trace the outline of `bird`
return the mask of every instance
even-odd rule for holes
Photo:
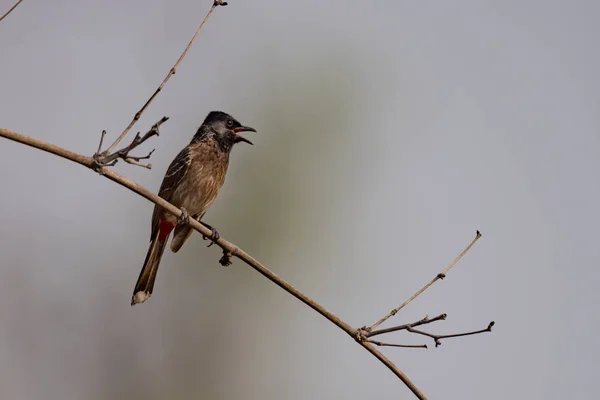
[[[181,150],[168,167],[158,193],[160,197],[181,209],[182,214],[179,218],[167,212],[156,204],[152,215],[150,245],[142,268],[135,286],[131,302],[132,306],[146,301],[152,294],[159,265],[171,232],[173,236],[170,247],[173,253],[178,252],[194,230],[187,224],[189,215],[211,230],[211,236],[202,238],[217,241],[220,235],[216,229],[200,220],[216,199],[225,180],[231,151],[235,144],[243,142],[253,145],[251,141],[240,135],[241,132],[257,132],[254,128],[243,125],[229,114],[221,111],[210,111],[188,145]]]

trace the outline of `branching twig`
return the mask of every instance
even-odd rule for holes
[[[415,329],[415,327],[446,319],[447,314],[443,313],[431,319],[426,316],[420,320],[410,324],[406,324],[374,331],[370,331],[365,327],[361,328],[363,331],[363,335],[368,342],[376,344],[380,346],[393,346],[390,344],[379,344],[379,343],[368,338],[387,333],[405,330],[409,332],[418,334],[430,337],[434,339],[437,348],[437,346],[441,345],[440,339],[464,336],[467,336],[491,331],[495,323],[493,320],[486,329],[464,333],[444,335],[437,335]],[[408,345],[395,345],[395,347],[415,347]]]
[[[0,22],[8,16],[23,0],[18,0],[5,14],[0,17]]]
[[[437,281],[437,280],[445,278],[447,272],[466,254],[477,241],[481,237],[481,233],[477,230],[476,236],[470,244],[439,274],[427,284],[407,300],[378,321],[367,328],[367,331],[371,331],[387,320],[398,312],[421,294]]]
[[[105,156],[111,153],[131,129],[140,118],[143,113],[150,104],[163,88],[172,75],[174,75],[179,65],[195,41],[201,30],[217,6],[227,6],[226,2],[214,0],[213,4],[188,44],[182,53],[160,85],[141,108],[134,116],[132,120],[126,128],[116,140],[109,147],[102,155]]]
[[[430,338],[434,339],[435,345],[437,347],[441,345],[441,339],[457,337],[474,335],[492,331],[492,327],[494,326],[495,322],[491,321],[487,328],[475,331],[472,331],[463,333],[442,335],[437,335],[426,332],[419,330],[413,329],[412,327],[408,327],[406,330],[410,332],[430,337]]]
[[[150,151],[148,155],[142,157],[138,157],[130,156],[125,158],[124,161],[132,165],[139,166],[144,168],[151,169],[153,164],[149,163],[145,164],[139,162],[139,160],[144,159],[149,159],[151,155],[154,151],[154,150]]]
[[[430,319],[426,316],[422,319],[413,323],[409,324],[405,324],[383,329],[367,332],[366,336],[370,338],[371,337],[387,333],[404,330],[408,330],[408,328],[414,327],[422,325],[427,324],[441,320],[445,320],[448,315],[444,313]]]
[[[275,284],[295,297],[334,324],[356,340],[364,348],[380,361],[389,369],[420,399],[427,399],[424,395],[408,377],[391,361],[380,352],[369,342],[357,339],[358,330],[354,328],[274,273],[244,251],[230,242],[221,237],[214,242],[225,251],[224,257],[228,260],[232,257],[236,257],[260,273]],[[98,165],[94,159],[62,148],[51,144],[4,128],[0,128],[0,136],[56,155],[74,162],[91,169],[103,176],[129,189],[156,204],[177,217],[181,216],[181,210],[145,188],[105,167]],[[189,218],[188,222],[191,227],[203,235],[208,237],[212,236],[212,231],[193,218]]]
[[[103,131],[100,141],[98,152],[94,154],[93,158],[98,166],[113,166],[120,158],[131,164],[141,166],[147,168],[151,168],[151,164],[140,164],[139,161],[145,159],[149,159],[155,149],[151,150],[147,156],[131,156],[130,152],[134,149],[139,146],[152,137],[160,135],[159,127],[170,118],[165,116],[151,127],[151,129],[143,136],[138,132],[130,144],[119,150],[105,156],[101,155],[100,151],[106,131]]]

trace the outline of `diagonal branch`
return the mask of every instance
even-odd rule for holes
[[[360,331],[354,328],[270,270],[237,246],[221,237],[214,241],[225,253],[238,258],[284,290],[292,295],[328,320],[354,339],[366,350],[379,360],[389,369],[420,399],[427,399],[424,395],[408,377],[390,360],[375,348],[373,344],[361,339],[359,335]],[[97,164],[93,158],[76,153],[57,146],[4,128],[0,128],[0,136],[50,153],[74,162],[97,172],[106,178],[127,188],[166,210],[177,217],[181,217],[181,210],[140,185],[116,173],[110,169]],[[211,236],[212,231],[193,218],[188,218],[188,224],[195,230],[207,237]]]
[[[377,327],[388,319],[393,316],[403,308],[411,302],[436,282],[441,279],[445,278],[447,272],[468,252],[482,235],[478,230],[476,236],[468,246],[439,274],[422,288],[419,290],[412,296],[398,307],[394,309],[385,316],[372,325],[365,330],[371,331]]]
[[[0,17],[0,22],[8,16],[23,0],[18,0],[5,14]]]
[[[105,156],[112,152],[120,142],[128,133],[154,99],[161,91],[167,82],[176,72],[179,65],[195,41],[203,27],[217,6],[226,6],[228,3],[218,0],[214,0],[213,4],[188,44],[178,59],[169,71],[167,75],[159,86],[142,107],[134,116],[130,123],[117,139],[109,147],[106,151],[101,154]]]

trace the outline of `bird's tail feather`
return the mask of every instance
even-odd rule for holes
[[[145,302],[149,298],[152,293],[159,265],[166,246],[168,237],[161,240],[158,228],[151,242],[144,264],[137,281],[133,294],[131,304],[132,306],[136,304]]]

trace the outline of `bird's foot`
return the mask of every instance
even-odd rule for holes
[[[227,267],[231,265],[232,263],[231,259],[233,255],[231,252],[224,250],[223,251],[223,255],[219,261],[219,262],[222,266]]]
[[[212,231],[210,237],[203,235],[203,240],[211,239],[211,243],[206,247],[208,247],[212,246],[220,237],[219,233],[215,228],[208,224],[203,222],[200,222],[201,224]]]
[[[181,207],[181,215],[178,220],[177,223],[177,225],[183,226],[188,224],[189,222],[189,214],[185,208],[183,207]]]

